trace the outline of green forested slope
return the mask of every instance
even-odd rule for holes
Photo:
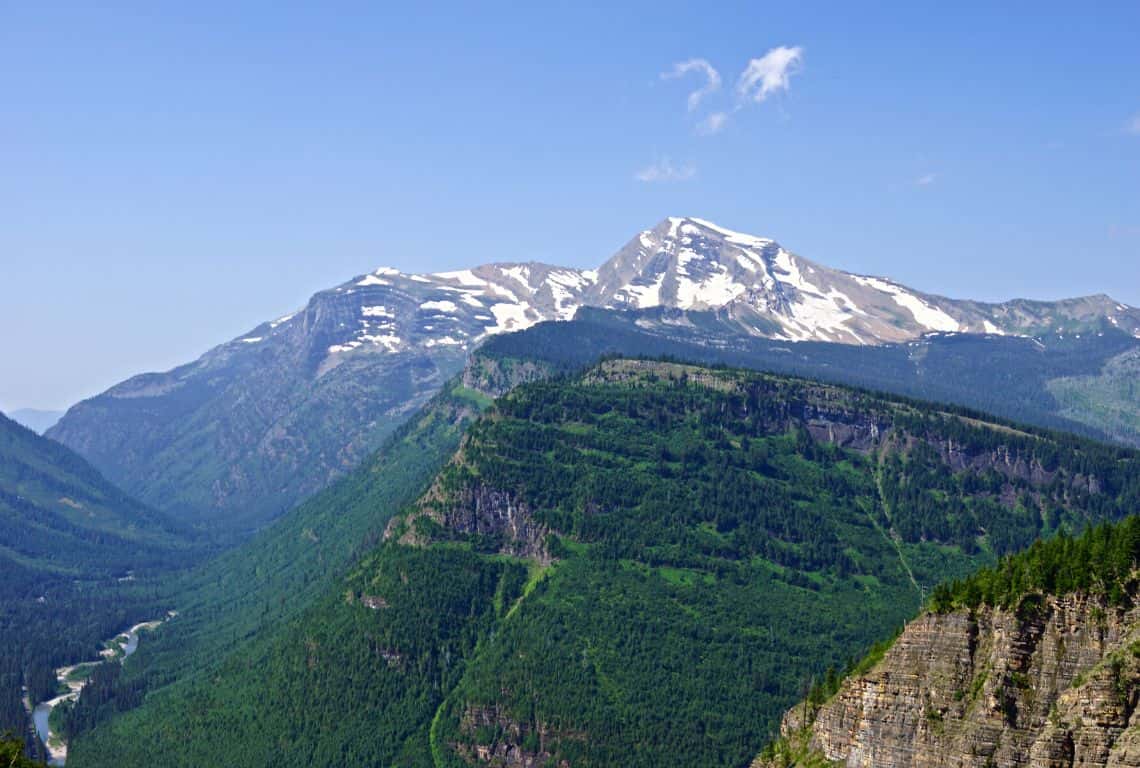
[[[369,462],[302,505],[239,549],[231,550],[165,587],[163,594],[179,611],[179,616],[151,634],[116,679],[104,687],[95,686],[84,693],[72,719],[71,730],[80,732],[109,716],[138,705],[138,691],[154,694],[154,701],[177,700],[200,681],[214,681],[220,667],[237,646],[258,654],[269,629],[279,628],[329,590],[335,579],[343,575],[351,562],[377,546],[388,519],[420,494],[458,445],[464,424],[491,401],[485,396],[452,382],[423,411],[401,428]],[[72,761],[82,763],[82,744]],[[154,704],[150,702],[140,711],[145,715]]]
[[[929,607],[936,612],[946,612],[959,608],[976,608],[982,605],[1005,608],[1016,607],[1030,596],[1061,595],[1077,592],[1105,597],[1112,606],[1130,606],[1140,585],[1136,569],[1140,559],[1140,515],[1134,515],[1117,524],[1106,523],[1088,528],[1078,538],[1063,534],[1049,540],[1039,540],[1024,551],[1005,557],[998,563],[963,578],[940,584],[933,594]]]
[[[171,545],[185,539],[186,529],[131,498],[106,480],[82,458],[58,443],[39,436],[0,414],[0,516],[8,532],[0,546],[0,557],[41,571],[65,574],[97,569],[107,574],[123,575],[131,567],[143,567],[161,562]]]
[[[212,673],[155,691],[140,708],[101,725],[74,744],[74,765],[181,765],[465,765],[523,757],[580,765],[738,765],[747,762],[768,738],[780,713],[832,665],[837,668],[909,619],[931,587],[1054,531],[1121,516],[1140,502],[1136,454],[1067,436],[1017,427],[972,413],[793,379],[659,363],[615,361],[583,376],[523,386],[472,427],[460,451],[419,502],[391,524],[388,538],[310,608],[226,656]]]

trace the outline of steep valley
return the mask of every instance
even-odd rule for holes
[[[0,578],[0,731],[24,735],[31,754],[44,754],[29,727],[29,705],[56,696],[58,685],[54,669],[97,655],[104,637],[165,609],[161,586],[170,575],[210,556],[212,546],[184,526],[128,496],[72,451],[0,416]]]

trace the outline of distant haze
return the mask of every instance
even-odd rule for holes
[[[14,421],[38,433],[42,434],[57,422],[63,416],[63,411],[52,411],[32,409],[18,409],[5,414]]]

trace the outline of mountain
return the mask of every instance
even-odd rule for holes
[[[346,575],[324,585],[321,596],[176,683],[149,691],[140,707],[105,720],[72,744],[74,766],[128,765],[566,765],[691,766],[743,765],[755,756],[811,680],[892,634],[944,577],[966,574],[1044,535],[1123,516],[1140,502],[1140,454],[963,410],[794,378],[657,361],[616,359],[578,374],[518,385],[470,425],[452,458],[409,503],[378,505],[371,524],[385,529],[382,543],[364,551]],[[291,537],[318,544],[324,534],[293,520]],[[479,366],[467,373],[488,382],[500,379]],[[206,620],[216,608],[192,607]],[[524,362],[511,375],[526,377]]]
[[[74,452],[0,415],[0,524],[4,533],[0,548],[0,731],[25,732],[27,720],[21,689],[26,686],[34,702],[54,695],[56,684],[52,669],[97,655],[102,640],[135,621],[154,617],[153,578],[200,558],[208,549],[177,523],[123,493]]]
[[[1033,335],[1041,333],[1096,331],[1103,320],[1133,335],[1140,334],[1140,310],[1117,303],[1105,295],[1055,302],[1014,301],[998,304],[954,300],[918,292],[884,278],[852,274],[822,266],[786,250],[776,241],[732,231],[700,219],[671,217],[651,230],[644,231],[597,271],[598,279],[581,294],[582,305],[634,309],[665,307],[686,310],[715,309],[744,333],[792,341],[816,340],[853,344],[873,344],[911,340],[933,332]]]
[[[47,434],[85,456],[113,480],[144,501],[183,518],[244,535],[351,469],[377,448],[389,433],[461,370],[467,355],[487,338],[547,321],[567,321],[585,306],[632,311],[640,328],[667,334],[701,323],[712,336],[701,343],[764,337],[786,342],[815,340],[850,346],[915,341],[930,333],[1043,334],[1087,336],[1114,330],[1131,337],[1140,334],[1140,312],[1101,296],[1057,302],[1014,301],[1001,304],[956,301],[913,291],[886,279],[849,274],[807,261],[771,240],[733,232],[699,219],[671,218],[637,236],[596,270],[578,270],[535,263],[486,265],[467,270],[420,275],[382,268],[315,295],[303,309],[266,323],[170,372],[139,375],[71,408]]]
[[[64,414],[64,411],[45,410],[24,408],[13,410],[7,414],[9,418],[39,434],[43,434],[46,430],[55,425]]]
[[[1140,649],[1136,570],[1140,565],[1140,516],[1119,524],[1089,529],[1079,540],[1064,537],[1045,542],[976,575],[937,590],[927,611],[909,624],[898,639],[862,662],[848,677],[790,710],[782,722],[782,736],[753,764],[758,768],[829,765],[905,768],[913,766],[970,766],[1000,768],[1028,765],[1050,768],[1140,766]]]

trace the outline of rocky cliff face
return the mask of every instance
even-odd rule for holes
[[[550,530],[535,521],[527,504],[508,492],[479,485],[464,488],[432,514],[443,527],[460,535],[498,539],[501,553],[533,559],[543,565],[548,565],[552,560],[545,543]]]
[[[528,505],[514,494],[478,483],[448,492],[438,480],[407,516],[393,518],[386,527],[384,539],[396,538],[405,545],[426,546],[437,540],[454,538],[479,539],[483,546],[493,545],[499,553],[531,559],[544,566],[554,562],[546,543],[551,530],[535,520]],[[456,461],[462,463],[462,451]]]
[[[1039,766],[1045,768],[1140,766],[1140,609],[1117,610],[1099,600],[1071,594],[1064,597],[1027,598],[1017,610],[958,611],[944,615],[928,613],[911,623],[878,665],[865,674],[847,680],[835,696],[813,712],[803,704],[788,712],[782,727],[783,740],[776,754],[756,760],[756,767],[832,764],[852,767],[899,768]]]
[[[503,359],[474,355],[468,361],[463,371],[462,380],[463,386],[483,393],[491,397],[499,397],[524,384],[544,379],[550,376],[552,372],[551,365],[536,361]]]
[[[468,706],[460,720],[460,732],[475,743],[458,743],[451,745],[468,764],[494,766],[498,768],[569,768],[570,764],[567,760],[556,760],[547,746],[552,737],[567,738],[566,734],[558,733],[543,724],[533,725],[519,722],[508,716],[499,706]]]

